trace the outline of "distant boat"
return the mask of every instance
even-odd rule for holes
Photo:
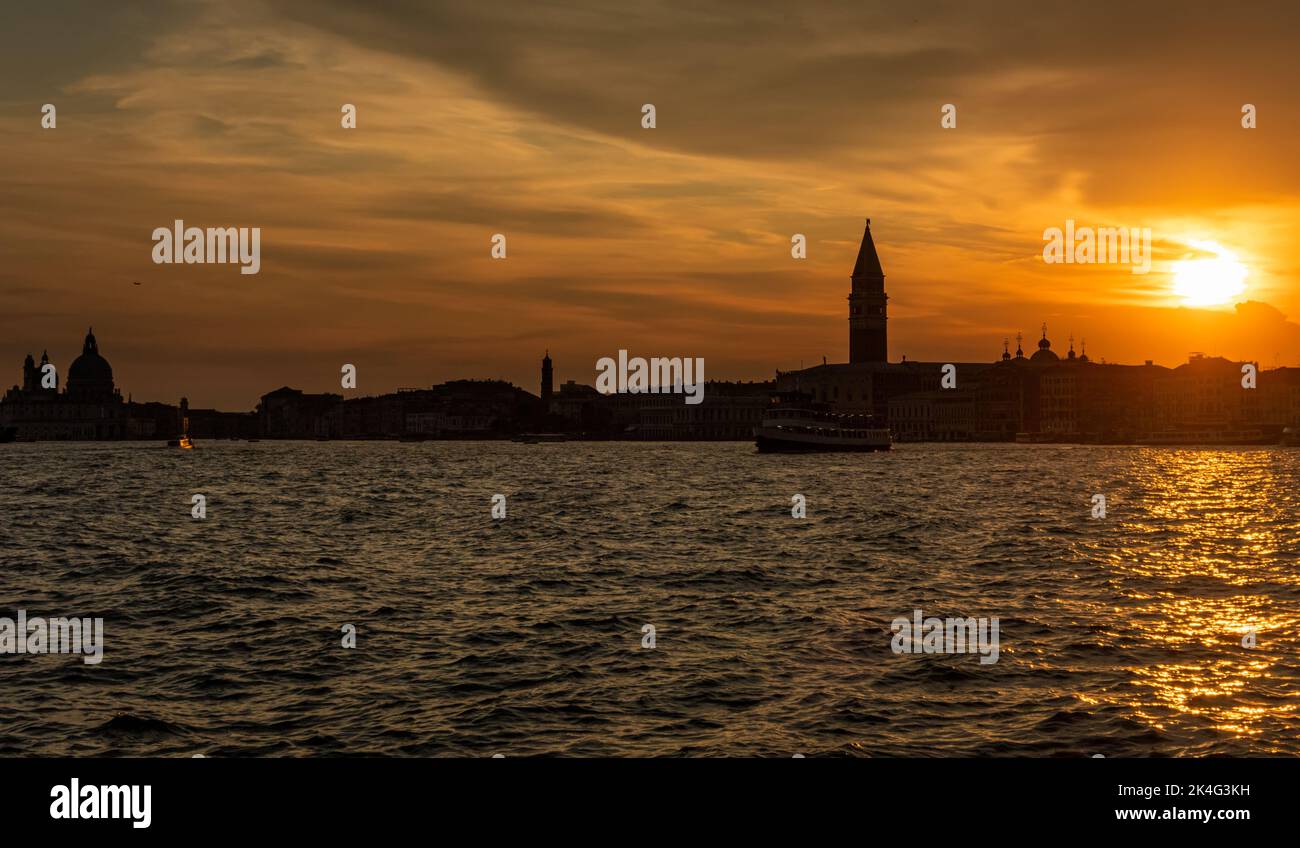
[[[189,424],[188,416],[182,419],[182,434],[179,438],[168,441],[168,447],[175,447],[188,450],[194,447],[191,439],[188,434]]]
[[[759,426],[753,428],[758,452],[866,452],[892,449],[892,440],[888,428],[873,426],[869,416],[834,412],[824,405],[807,401],[804,396],[792,393],[778,397],[776,403],[766,411]]]

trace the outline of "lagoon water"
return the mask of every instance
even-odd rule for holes
[[[104,660],[95,666],[68,655],[0,654],[0,755],[415,756],[1093,756],[1300,755],[1300,451],[1023,445],[903,445],[884,455],[767,456],[742,443],[202,443],[191,453],[131,442],[0,445],[0,615],[103,617]],[[999,618],[999,660],[981,665],[977,655],[893,654],[889,622],[918,608],[926,615]],[[191,519],[191,495],[207,497],[207,519]],[[494,493],[507,495],[506,519],[490,517]],[[806,496],[807,518],[791,518],[791,495]],[[1093,494],[1106,495],[1107,517],[1091,518]],[[356,626],[356,648],[342,648],[343,625]],[[656,647],[642,648],[642,625],[655,626]]]

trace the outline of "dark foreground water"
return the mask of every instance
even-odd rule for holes
[[[106,648],[99,666],[68,655],[0,655],[0,755],[734,755],[1300,755],[1300,450],[1203,450],[1035,446],[904,446],[887,455],[759,457],[748,444],[278,443],[205,443],[192,453],[139,444],[0,445],[0,615],[103,617]],[[1000,659],[987,665],[973,655],[893,654],[889,622],[919,607],[926,615],[999,617]],[[490,497],[507,495],[507,518],[492,520]],[[206,495],[208,518],[191,519],[193,493]],[[1093,494],[1107,495],[1107,518],[1090,518]],[[791,495],[806,495],[807,519],[791,518]],[[356,625],[356,649],[342,648],[342,625]],[[656,648],[641,648],[643,624],[656,627]],[[1257,632],[1257,648],[1241,647],[1246,631]]]

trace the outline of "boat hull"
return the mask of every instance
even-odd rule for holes
[[[806,439],[758,434],[755,438],[757,449],[760,453],[823,452],[863,452],[886,451],[891,449],[891,444],[878,442],[871,440],[841,439],[826,437],[815,441]]]
[[[893,443],[888,428],[873,426],[871,416],[841,413],[815,405],[803,406],[778,401],[768,408],[761,422],[753,431],[757,450],[762,453],[823,452],[869,452],[889,450]]]

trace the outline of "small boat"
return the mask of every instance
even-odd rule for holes
[[[188,416],[182,419],[182,434],[179,438],[168,441],[168,447],[174,447],[188,450],[194,447],[191,439],[188,434],[189,424]]]
[[[776,403],[767,410],[759,426],[754,428],[757,451],[762,452],[865,452],[892,449],[892,439],[888,428],[874,426],[870,416],[836,413],[824,404],[810,402],[799,396],[788,397],[779,396]]]

